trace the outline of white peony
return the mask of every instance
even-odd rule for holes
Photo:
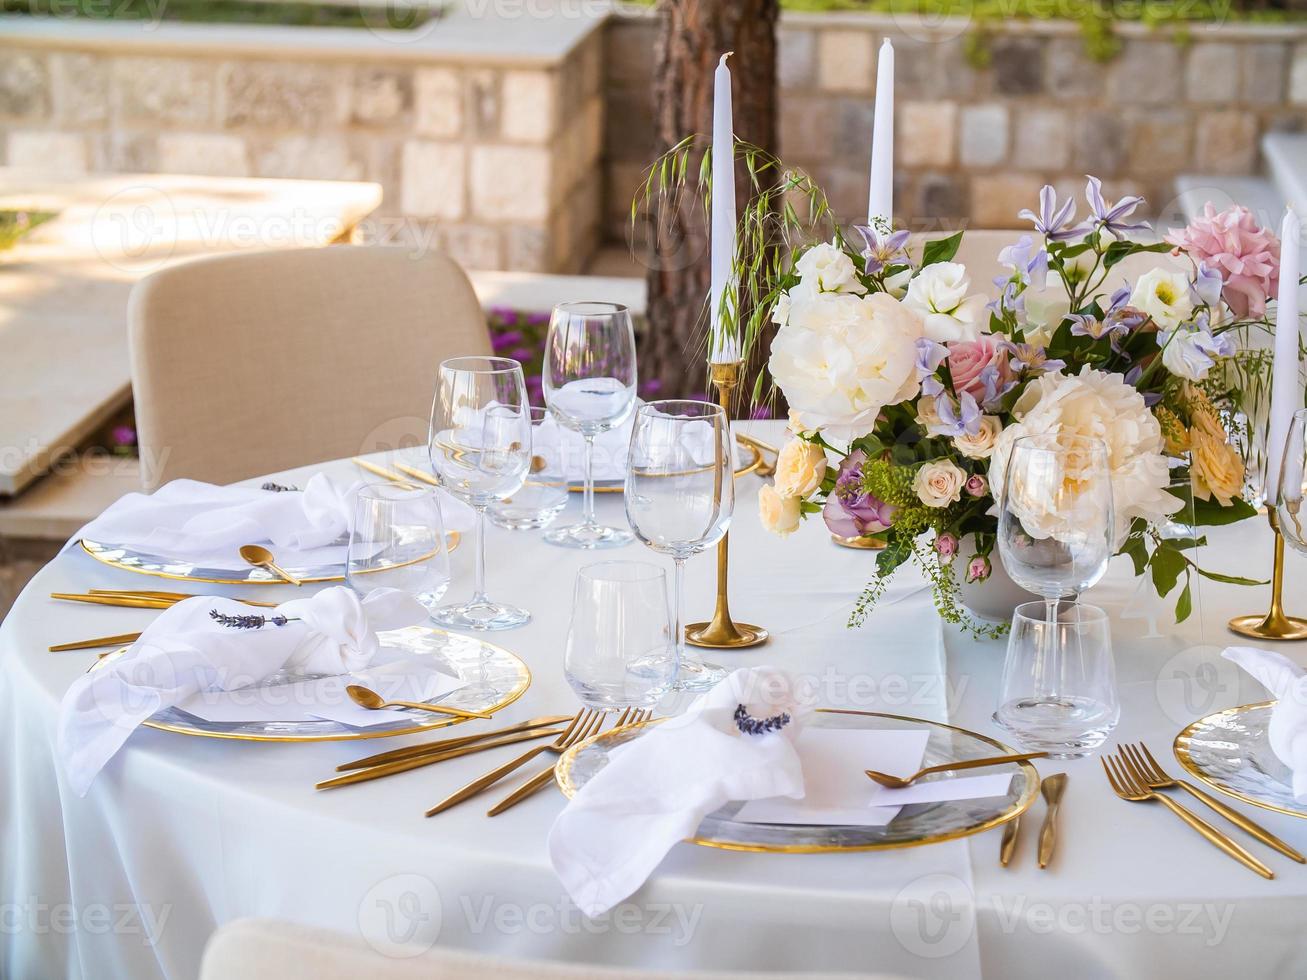
[[[992,455],[989,473],[996,500],[1001,498],[1007,465],[1015,440],[1028,436],[1043,437],[1053,444],[1069,442],[1074,436],[1100,439],[1107,447],[1115,523],[1115,546],[1121,546],[1133,518],[1143,518],[1151,523],[1159,522],[1183,507],[1182,501],[1167,492],[1170,477],[1160,425],[1144,402],[1143,396],[1120,376],[1084,367],[1079,375],[1046,374],[1032,381],[1012,411],[1016,421],[1001,432]],[[1051,509],[1022,513],[1022,522],[1032,534],[1058,537],[1060,531],[1084,533],[1071,526],[1075,516],[1056,513]]]
[[[1188,278],[1184,272],[1172,271],[1157,267],[1139,278],[1135,283],[1128,304],[1148,314],[1159,327],[1171,329],[1188,319],[1194,308]]]
[[[846,293],[827,293],[793,295],[787,324],[776,334],[769,363],[770,372],[791,406],[791,427],[798,432],[822,432],[835,440],[850,441],[871,431],[882,408],[915,397],[919,389],[916,367],[916,341],[923,336],[923,324],[918,316],[884,292],[862,297]]]
[[[831,243],[820,243],[807,250],[795,265],[804,287],[811,292],[863,292],[863,287],[857,278],[854,263],[844,251]]]
[[[987,322],[986,299],[982,294],[968,295],[970,280],[962,263],[940,262],[924,267],[910,282],[903,303],[924,318],[926,337],[940,343],[977,340]]]

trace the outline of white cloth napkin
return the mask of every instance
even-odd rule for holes
[[[425,622],[429,612],[410,595],[394,589],[375,589],[362,601],[349,588],[339,586],[262,611],[223,597],[194,597],[164,611],[121,658],[77,678],[61,702],[56,745],[71,786],[80,796],[138,725],[157,712],[202,691],[233,690],[256,684],[284,667],[305,674],[342,674],[368,666],[381,648],[376,633]],[[286,625],[244,629],[220,625],[210,615],[213,609],[230,616],[286,616]]]
[[[580,432],[561,425],[550,415],[535,428],[533,435],[533,452],[554,463],[569,481],[581,481],[584,476],[585,448],[584,439]],[[625,479],[629,446],[638,402],[622,425],[596,435],[595,443],[593,471],[595,481],[617,481]]]
[[[1272,708],[1268,737],[1273,753],[1293,772],[1292,785],[1293,796],[1300,803],[1307,803],[1307,671],[1281,653],[1249,647],[1229,647],[1224,650],[1222,656],[1238,665],[1268,689],[1279,702]]]
[[[344,563],[347,549],[341,541],[350,531],[356,493],[362,481],[343,489],[322,474],[315,474],[300,491],[270,491],[252,487],[220,486],[189,480],[174,480],[150,494],[130,493],[121,498],[72,536],[67,547],[84,538],[102,543],[124,546],[146,553],[177,558],[199,566],[227,569],[248,568],[237,552],[242,544],[270,542],[280,565],[324,565]],[[471,509],[440,491],[440,504],[446,531],[471,528]]]
[[[746,801],[776,796],[803,797],[804,785],[801,764],[793,742],[807,712],[794,695],[794,684],[788,675],[771,668],[739,669],[693,703],[685,715],[667,720],[615,752],[608,765],[582,788],[555,821],[547,841],[553,869],[578,907],[588,916],[598,916],[637,890],[677,842],[692,835],[705,816],[732,800]],[[777,732],[750,736],[741,732],[733,716],[742,703],[752,718],[768,718],[788,712],[791,721]]]

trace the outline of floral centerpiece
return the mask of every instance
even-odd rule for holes
[[[955,259],[963,234],[927,243],[919,264],[908,258],[906,232],[861,225],[851,241],[836,228],[833,240],[797,248],[785,268],[777,267],[760,299],[777,328],[768,362],[772,379],[788,401],[793,439],[781,451],[775,482],[760,492],[763,523],[781,536],[794,531],[803,517],[820,513],[833,534],[873,538],[881,545],[875,577],[855,607],[854,624],[866,616],[897,569],[914,560],[931,579],[943,618],[984,634],[1002,629],[974,622],[959,602],[960,581],[983,582],[993,574],[998,521],[995,505],[1012,445],[1021,436],[1037,435],[1053,441],[1088,435],[1106,443],[1116,517],[1115,545],[1164,596],[1184,582],[1175,607],[1178,621],[1190,614],[1193,573],[1226,582],[1255,583],[1199,567],[1189,553],[1203,539],[1174,532],[1175,521],[1190,526],[1232,523],[1256,512],[1242,497],[1244,467],[1213,402],[1224,362],[1236,353],[1230,331],[1264,319],[1267,296],[1277,288],[1279,242],[1241,207],[1205,215],[1160,243],[1132,215],[1143,199],[1104,200],[1100,182],[1091,176],[1085,191],[1090,214],[1077,222],[1074,199],[1059,203],[1051,186],[1042,190],[1038,210],[1020,213],[1036,230],[1003,249],[991,300]],[[1127,282],[1119,264],[1132,255],[1167,252],[1176,255]]]

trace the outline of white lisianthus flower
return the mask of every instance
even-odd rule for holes
[[[1145,403],[1142,395],[1119,374],[1110,374],[1084,366],[1079,375],[1045,374],[1033,380],[1012,412],[1018,421],[1003,429],[991,457],[989,475],[996,500],[1001,498],[1008,463],[1015,440],[1027,436],[1042,437],[1053,445],[1069,443],[1073,437],[1095,438],[1106,444],[1115,519],[1114,544],[1119,547],[1135,517],[1155,524],[1181,509],[1184,503],[1167,491],[1170,477],[1160,425]],[[1022,523],[1032,535],[1070,540],[1085,533],[1076,523],[1076,515],[1059,512],[1051,495],[1033,502],[1021,514]]]
[[[1169,271],[1159,266],[1139,278],[1135,284],[1128,303],[1147,314],[1161,328],[1172,329],[1189,318],[1193,310],[1193,303],[1187,275],[1179,271]]]
[[[981,418],[979,431],[974,435],[964,434],[954,437],[953,442],[958,451],[968,458],[979,460],[987,459],[992,455],[1002,428],[1002,422],[997,416],[986,415]]]
[[[764,529],[784,538],[798,529],[801,517],[801,498],[782,495],[772,484],[765,484],[760,488],[758,498],[760,519]]]
[[[822,432],[836,440],[848,442],[871,431],[882,408],[916,397],[920,386],[916,369],[916,341],[922,337],[923,325],[919,316],[885,293],[874,293],[867,296],[828,292],[811,295],[793,295],[788,324],[776,334],[769,363],[770,372],[791,406],[791,428],[798,432]]]
[[[959,501],[967,478],[967,473],[950,460],[937,460],[924,464],[914,475],[913,490],[925,506],[933,508],[943,508]]]
[[[968,295],[970,280],[962,263],[940,262],[924,267],[910,281],[903,304],[924,318],[926,337],[940,343],[978,340],[986,321],[986,299],[982,294]]]
[[[806,251],[796,264],[796,269],[804,286],[814,292],[860,293],[864,290],[857,278],[854,263],[844,251],[832,243],[819,243]]]
[[[895,298],[902,300],[906,295],[913,271],[908,267],[886,278],[882,281],[886,291]]]
[[[827,463],[825,450],[819,445],[804,440],[796,439],[790,441],[779,451],[775,471],[775,484],[777,492],[784,496],[807,498],[819,488],[826,473]]]
[[[1046,347],[1056,330],[1071,311],[1070,295],[1062,279],[1057,274],[1050,274],[1043,289],[1027,289],[1022,295],[1025,316],[1023,324],[1023,332],[1026,342]]]

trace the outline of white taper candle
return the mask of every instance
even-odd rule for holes
[[[1278,499],[1279,480],[1284,452],[1294,412],[1304,406],[1300,384],[1299,327],[1299,293],[1301,224],[1291,205],[1283,220],[1281,231],[1281,254],[1277,302],[1271,406],[1267,441],[1266,496],[1268,505],[1274,505]]]
[[[731,74],[725,63],[732,52],[722,55],[715,73],[714,88],[712,148],[711,228],[710,359],[711,363],[727,363],[739,360],[738,326],[728,327],[723,321],[723,304],[731,279],[732,266],[736,245],[736,214],[733,119],[731,88]]]
[[[886,37],[879,52],[875,97],[871,157],[868,220],[872,222],[881,217],[888,223],[893,222],[894,117],[894,51],[891,41]]]

